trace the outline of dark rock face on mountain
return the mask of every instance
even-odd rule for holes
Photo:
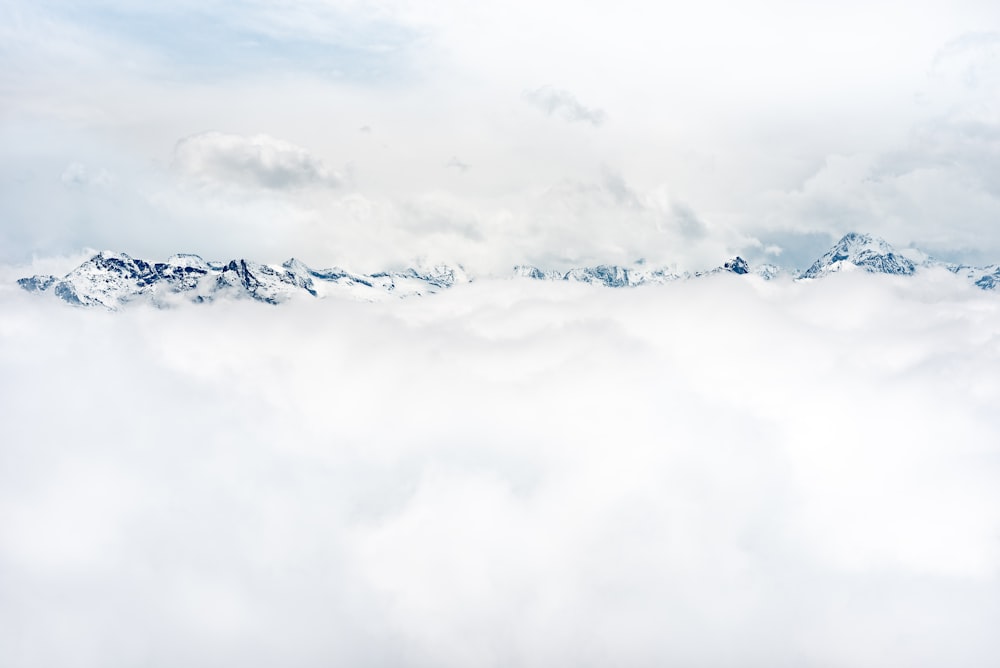
[[[997,268],[994,272],[982,276],[975,281],[975,285],[985,290],[994,290],[1000,283],[1000,268]]]
[[[741,275],[749,273],[750,269],[748,263],[740,257],[739,256],[727,262],[723,266],[724,269],[733,273]]]
[[[288,292],[300,289],[315,297],[317,293],[313,286],[313,281],[309,275],[300,275],[289,269],[276,269],[268,266],[241,260],[231,260],[215,278],[215,285],[218,290],[234,289],[238,291],[243,290],[251,297],[257,300],[273,304],[283,301]]]
[[[865,234],[849,233],[800,276],[802,278],[815,278],[832,273],[852,269],[856,267],[868,272],[901,275],[912,275],[916,270],[914,263],[898,253],[884,240]]]
[[[56,277],[49,275],[36,275],[31,277],[20,278],[17,282],[20,287],[30,292],[44,292],[57,281]]]
[[[937,262],[929,261],[925,263],[928,266],[943,266],[951,272],[964,277],[983,290],[994,290],[1000,287],[1000,265],[991,265],[976,267],[959,264],[942,264]]]

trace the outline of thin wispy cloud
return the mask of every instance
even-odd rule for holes
[[[550,116],[556,116],[570,122],[585,122],[599,128],[605,121],[608,115],[602,109],[584,106],[571,92],[547,85],[533,90],[528,90],[523,93],[523,98],[529,103]]]
[[[407,74],[407,53],[419,36],[412,27],[358,5],[352,10],[329,3],[304,3],[279,8],[268,2],[247,2],[236,12],[228,3],[213,1],[198,3],[183,2],[152,6],[125,2],[45,3],[42,7],[17,11],[18,25],[23,35],[36,31],[66,30],[66,36],[84,37],[86,47],[107,57],[128,50],[142,55],[133,65],[142,68],[148,75],[173,79],[218,81],[222,77],[243,78],[252,72],[306,71],[318,76],[350,80],[397,79]],[[60,44],[38,44],[34,50],[59,50]]]

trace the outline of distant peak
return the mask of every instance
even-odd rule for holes
[[[195,268],[207,270],[209,264],[200,256],[195,254],[181,253],[170,256],[165,263],[169,266],[183,268]]]
[[[863,233],[852,232],[847,233],[841,238],[840,243],[868,242],[872,239],[871,235]]]
[[[723,264],[723,268],[733,273],[742,275],[749,273],[750,269],[747,261],[738,256],[737,257]]]
[[[130,261],[134,258],[123,252],[119,252],[108,250],[101,250],[90,259],[95,260],[115,260]]]
[[[909,275],[915,272],[915,264],[898,252],[884,239],[867,234],[851,232],[842,237],[833,247],[802,274],[801,278],[811,278],[856,267],[868,272],[902,275]]]

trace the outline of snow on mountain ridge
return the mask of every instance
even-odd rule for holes
[[[74,306],[101,306],[115,311],[130,302],[145,300],[160,307],[181,301],[205,302],[221,298],[246,298],[276,304],[307,295],[316,299],[331,296],[367,301],[431,294],[472,280],[460,265],[421,265],[403,270],[361,274],[338,268],[314,269],[294,257],[279,265],[260,264],[243,258],[217,263],[192,254],[175,254],[164,262],[150,263],[119,252],[101,251],[61,278],[47,274],[18,279],[19,286],[30,292],[43,293],[50,292]],[[796,279],[813,279],[839,272],[852,270],[910,276],[920,269],[943,267],[987,291],[1000,287],[1000,265],[978,267],[941,263],[908,248],[916,263],[882,239],[866,234],[849,233]],[[512,276],[534,280],[579,282],[613,288],[635,287],[719,274],[752,275],[758,279],[771,280],[788,273],[769,263],[754,267],[738,256],[716,268],[702,272],[678,274],[666,268],[650,269],[641,261],[632,266],[605,264],[551,272],[528,265],[515,265]]]
[[[530,265],[516,265],[513,270],[513,276],[538,280],[560,280],[587,283],[614,288],[633,287],[652,284],[661,284],[692,277],[689,273],[678,274],[666,268],[654,269],[646,268],[644,262],[639,262],[636,266],[626,267],[619,265],[610,265],[604,264],[588,267],[577,267],[564,272],[542,270]],[[694,277],[726,272],[740,275],[750,273],[749,264],[739,256],[716,268],[705,272],[695,272]],[[761,275],[767,281],[778,273],[770,271]]]
[[[802,274],[799,278],[813,278],[858,267],[871,273],[882,273],[900,275],[912,275],[916,270],[914,263],[898,252],[883,239],[869,235],[851,232],[846,235],[825,254],[814,262],[812,266]]]
[[[371,275],[357,274],[338,269],[314,270],[294,258],[277,267],[240,258],[225,262],[207,262],[198,255],[178,254],[161,263],[150,263],[123,253],[103,251],[90,258],[61,278],[49,275],[41,275],[18,279],[18,285],[31,292],[49,292],[74,305],[104,307],[115,311],[130,302],[146,300],[160,307],[179,301],[205,302],[221,297],[244,298],[275,304],[306,295],[314,297],[336,294],[362,300],[375,301],[388,295],[405,296],[432,293],[470,279],[461,268],[444,265]]]

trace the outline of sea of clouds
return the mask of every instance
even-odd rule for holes
[[[19,290],[5,279],[0,299],[0,666],[114,667],[119,666],[991,666],[1000,650],[1000,298],[941,271],[911,278],[848,274],[799,283],[727,275],[628,290],[518,279],[477,281],[437,295],[375,304],[307,299],[273,307],[242,300],[159,310],[139,304],[117,313],[80,309]]]

